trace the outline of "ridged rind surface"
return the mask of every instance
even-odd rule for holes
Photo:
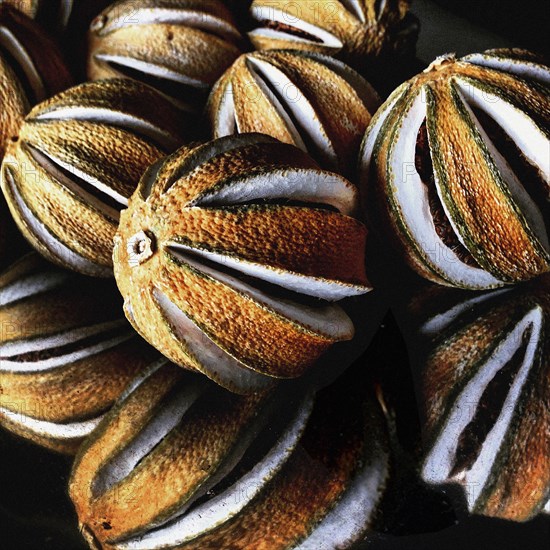
[[[11,139],[15,139],[25,116],[33,105],[72,85],[72,79],[66,67],[61,54],[53,40],[42,31],[39,26],[7,5],[3,4],[0,7],[0,99],[2,106],[0,117],[0,159],[4,155],[7,145]]]
[[[92,281],[61,270],[47,263],[34,253],[21,259],[0,276],[0,322],[3,327],[0,342],[0,424],[26,438],[52,449],[72,454],[119,396],[127,383],[148,365],[159,360],[159,354],[140,339],[121,315],[118,295],[113,283]]]
[[[444,285],[475,289],[486,289],[530,279],[550,270],[550,246],[548,242],[550,216],[547,202],[550,190],[549,172],[550,72],[534,55],[516,50],[493,50],[480,54],[473,54],[460,60],[450,55],[436,60],[428,69],[396,90],[374,117],[364,139],[360,155],[361,180],[368,196],[367,202],[372,225],[380,229],[395,244],[411,267],[424,277]],[[425,172],[429,167],[432,180],[424,182]]]
[[[323,166],[348,175],[352,173],[360,142],[373,113],[379,105],[379,99],[373,88],[357,73],[345,65],[326,56],[309,52],[291,51],[264,51],[245,54],[238,59],[216,84],[210,96],[207,107],[215,138],[235,133],[258,132],[270,135],[284,142],[292,144],[306,151]]]
[[[2,166],[2,188],[13,216],[23,234],[40,253],[52,261],[88,275],[109,277],[112,273],[112,251],[114,234],[118,225],[119,210],[124,207],[142,175],[151,164],[181,144],[188,132],[185,117],[154,90],[140,83],[126,80],[112,80],[83,84],[70,89],[35,107],[26,118],[16,142],[12,144]]]
[[[250,15],[258,26],[248,34],[256,49],[301,49],[339,57],[354,67],[363,68],[370,66],[396,53],[410,55],[414,50],[418,34],[419,26],[415,17],[408,13],[410,2],[406,0],[391,0],[383,2],[372,0],[320,0],[300,0],[290,3],[283,0],[254,0],[250,9]]]
[[[369,291],[364,264],[365,228],[359,221],[338,211],[307,205],[320,200],[308,188],[321,178],[328,178],[326,201],[335,200],[339,194],[352,212],[357,204],[357,190],[338,175],[321,171],[309,157],[296,148],[265,136],[249,134],[220,139],[203,145],[182,149],[148,171],[122,216],[114,252],[115,276],[125,300],[125,313],[141,334],[176,364],[203,372],[231,390],[250,391],[269,383],[269,378],[294,377],[303,373],[333,342],[352,337],[353,325],[339,307],[314,300],[305,305],[296,293],[334,299]],[[240,383],[232,374],[245,374],[251,385]],[[288,201],[303,199],[297,206]],[[228,371],[221,375],[220,364]]]
[[[421,371],[420,384],[420,402],[425,418],[426,449],[422,473],[425,480],[432,483],[458,483],[464,486],[470,510],[474,513],[516,521],[526,521],[541,513],[550,500],[550,414],[548,322],[550,309],[548,275],[521,288],[457,296],[441,289],[431,288],[413,306],[414,318],[421,321],[421,333],[428,338],[429,353]],[[498,386],[489,397],[491,384],[500,384],[504,391],[498,400]],[[472,436],[462,435],[468,432],[476,434],[476,447],[471,446]],[[508,377],[495,382],[507,369]]]
[[[107,549],[200,548],[307,548],[310,539],[317,549],[347,547],[367,533],[388,476],[387,436],[379,408],[361,384],[337,383],[317,396],[271,392],[246,397],[233,395],[209,385],[199,384],[197,379],[173,367],[158,370],[139,384],[119,403],[81,450],[75,462],[70,483],[70,493],[78,514],[82,529],[89,539]],[[144,436],[154,423],[160,441]],[[356,507],[347,507],[352,496],[364,498]],[[331,524],[333,512],[342,514],[334,531]],[[140,461],[133,470],[125,460]],[[166,411],[179,409],[173,420]],[[106,472],[116,472],[105,485]],[[137,454],[133,458],[124,451],[130,448]],[[321,544],[315,537],[322,531],[324,535]],[[287,410],[289,398],[296,411]]]
[[[240,54],[240,35],[227,8],[217,0],[171,0],[148,0],[137,4],[132,0],[122,0],[107,8],[92,22],[89,35],[88,77],[93,80],[99,79],[129,77],[144,81],[170,97],[180,105],[192,110],[200,110],[212,85]]]

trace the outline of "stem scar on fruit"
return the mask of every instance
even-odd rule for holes
[[[152,257],[155,251],[155,239],[151,233],[141,230],[128,240],[127,248],[128,256],[128,262],[133,268],[146,262],[150,258]]]

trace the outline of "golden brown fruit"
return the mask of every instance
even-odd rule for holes
[[[268,548],[272,550],[311,548],[326,550],[349,547],[363,536],[370,527],[389,473],[389,457],[385,427],[379,408],[365,387],[356,380],[336,384],[318,394],[282,391],[245,397],[234,395],[185,373],[181,369],[164,367],[134,383],[132,392],[122,399],[83,447],[75,462],[70,483],[70,494],[77,511],[82,532],[92,548],[110,550],[198,549],[202,550]]]
[[[377,93],[361,76],[343,63],[327,56],[309,52],[281,50],[249,53],[241,56],[216,84],[210,96],[207,107],[213,130],[213,136],[217,138],[236,133],[258,132],[270,135],[284,142],[292,144],[306,151],[324,167],[348,175],[354,172],[360,143],[371,117],[380,104]]]
[[[366,227],[352,216],[359,202],[356,188],[339,175],[321,170],[310,157],[296,148],[260,134],[242,134],[183,148],[148,170],[122,215],[114,250],[115,276],[125,300],[125,313],[140,333],[177,365],[200,371],[233,391],[251,392],[271,384],[274,378],[298,377],[335,342],[352,338],[354,326],[340,307],[326,302],[365,293],[370,289],[364,272]]]
[[[113,282],[91,280],[56,268],[32,252],[14,264],[0,276],[0,425],[47,448],[66,453],[74,453],[83,439],[94,429],[129,381],[149,365],[163,358],[140,338],[122,316],[119,296]]]
[[[384,229],[397,246],[411,267],[423,276],[441,284],[474,289],[484,289],[527,280],[550,270],[549,230],[550,226],[550,70],[529,52],[514,50],[493,50],[480,54],[473,54],[460,59],[452,55],[440,57],[425,71],[399,87],[380,109],[371,122],[363,143],[360,160],[363,183],[368,186],[372,225]]]
[[[402,54],[411,55],[414,51],[419,29],[418,20],[408,12],[410,0],[385,0],[381,2],[373,0],[299,0],[291,2],[284,0],[254,0],[250,9],[251,17],[256,21],[256,28],[248,34],[256,49],[276,49],[287,48],[308,50],[338,57],[355,67],[360,69],[384,62],[389,55]]]
[[[213,84],[240,54],[239,44],[241,37],[227,8],[218,0],[121,0],[103,11],[91,24],[89,39],[88,78],[93,79],[130,77],[149,84],[170,97],[181,106],[194,110],[201,109]]]
[[[525,285],[482,293],[459,293],[438,287],[428,288],[411,308],[419,331],[413,343],[418,354],[419,335],[427,340],[428,352],[419,369],[419,401],[425,420],[424,431],[426,446],[421,475],[429,483],[457,483],[463,486],[470,512],[516,521],[525,521],[550,508],[550,338],[550,276],[546,275]]]
[[[140,178],[148,166],[183,143],[187,128],[180,112],[156,91],[141,83],[120,79],[81,84],[36,106],[25,119],[18,141],[12,145],[2,164],[2,189],[14,218],[23,234],[38,251],[52,261],[88,275],[108,276],[112,274],[112,242],[119,220],[119,211],[127,205],[127,199],[134,191]]]
[[[11,139],[16,139],[24,117],[33,105],[70,86],[72,82],[71,77],[55,44],[33,21],[7,5],[0,4],[0,160],[3,156],[6,146]]]

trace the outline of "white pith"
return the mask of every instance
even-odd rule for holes
[[[264,37],[282,40],[288,40],[321,46],[329,48],[340,49],[343,47],[343,43],[336,36],[317,26],[302,20],[274,7],[266,6],[252,6],[250,9],[251,16],[258,22],[267,21],[272,21],[288,25],[301,30],[321,40],[320,43],[296,36],[292,34],[268,28],[259,28],[255,29],[248,34],[254,37],[259,35]]]
[[[96,264],[75,253],[52,235],[38,218],[34,214],[23,200],[8,169],[3,169],[2,173],[4,180],[4,185],[6,185],[12,198],[16,205],[19,214],[27,226],[29,230],[48,251],[53,256],[59,259],[63,264],[71,266],[78,271],[86,273],[91,273],[98,276],[109,276],[112,272],[111,268],[104,267]]]
[[[125,320],[122,319],[67,331],[52,336],[38,337],[26,340],[19,340],[0,343],[0,372],[11,372],[20,374],[42,372],[65,366],[90,356],[103,352],[135,337],[135,333],[129,329]],[[46,359],[34,361],[26,361],[10,360],[9,357],[65,346],[86,338],[119,328],[121,333],[82,349]]]
[[[473,82],[465,82],[458,76],[454,78],[458,84],[460,91],[470,106],[476,107],[482,110],[494,119],[512,139],[528,160],[538,168],[546,184],[550,187],[550,140],[530,118],[524,113],[499,97],[487,91],[475,86]]]
[[[334,508],[333,507],[307,538],[301,544],[297,546],[295,550],[330,550],[350,548],[352,544],[358,541],[370,524],[376,507],[382,496],[382,490],[389,473],[389,456],[374,442],[375,449],[367,451],[373,455],[366,461],[355,475],[347,489]]]
[[[307,57],[316,60],[329,68],[347,83],[357,94],[366,107],[370,114],[374,114],[381,105],[381,100],[379,95],[369,82],[345,63],[330,56],[314,52],[307,52]]]
[[[116,209],[106,204],[100,199],[87,192],[76,182],[59,169],[59,167],[80,179],[85,181],[103,194],[113,199],[125,209],[128,205],[128,199],[107,185],[90,174],[78,168],[72,163],[66,162],[52,154],[41,151],[33,147],[28,147],[29,154],[42,168],[42,169],[52,177],[61,185],[82,199],[88,204],[94,207],[104,215],[118,222],[120,214]]]
[[[433,316],[420,327],[420,333],[424,336],[433,336],[438,334],[449,326],[463,313],[467,312],[477,305],[501,295],[510,291],[510,288],[504,288],[474,296],[455,305],[444,312]]]
[[[516,175],[512,170],[505,158],[499,152],[476,117],[466,99],[462,94],[462,90],[459,90],[463,103],[482,138],[504,183],[510,192],[514,201],[519,207],[529,226],[549,255],[550,253],[550,245],[543,215],[536,204],[531,198]],[[546,152],[543,151],[544,146],[533,133],[533,129],[529,127],[529,142],[532,147],[527,146],[532,154],[538,149],[536,148],[541,147],[539,158],[546,156],[546,178],[548,181],[548,175],[550,159],[550,141],[546,140]],[[472,97],[473,104],[487,110],[488,114],[496,114],[499,118],[503,118],[497,109],[488,108],[487,102],[480,101],[468,90],[468,98]],[[507,115],[512,119],[508,122],[504,122],[504,128],[507,132],[511,121],[521,129],[525,120],[523,116],[521,121],[508,110]],[[502,102],[498,109],[504,109],[505,102]],[[525,147],[526,143],[522,138],[522,142]]]
[[[228,387],[236,387],[243,391],[249,392],[254,391],[260,391],[272,385],[271,378],[251,370],[224,351],[207,336],[185,313],[169,300],[167,296],[155,288],[153,292],[157,303],[171,325],[179,340],[185,343],[187,353],[196,359],[198,369],[209,377]]]
[[[418,132],[426,116],[426,98],[423,88],[413,100],[407,113],[402,118],[389,160],[389,170],[387,187],[391,189],[401,212],[401,218],[425,259],[445,278],[460,286],[475,288],[485,288],[502,284],[503,283],[484,270],[464,264],[459,258],[442,240],[437,234],[429,205],[428,191],[415,168],[415,154]],[[434,171],[436,188],[446,215],[457,237],[462,240],[440,196],[440,183]]]
[[[233,135],[239,131],[237,126],[233,87],[232,83],[228,81],[221,95],[220,100],[213,124],[214,137],[217,138]]]
[[[66,28],[73,10],[74,0],[61,0],[60,5],[60,12],[59,17],[62,28]]]
[[[43,272],[25,277],[14,282],[0,289],[0,307],[6,306],[13,303],[48,291],[60,287],[67,282],[70,277],[69,273],[58,271],[53,271],[49,272],[43,271]]]
[[[288,132],[291,134],[294,145],[304,151],[307,151],[307,148],[298,129],[287,112],[284,106],[268,86],[258,71],[254,70],[250,59],[248,59],[246,64],[249,71],[256,84],[264,96],[274,108],[283,121]],[[239,114],[235,109],[235,123],[239,132],[242,132],[242,128],[243,124],[239,121]]]
[[[247,473],[225,491],[193,509],[187,514],[177,518],[172,522],[158,529],[116,545],[118,550],[153,550],[169,546],[184,544],[191,540],[205,535],[220,525],[229,521],[247,507],[279,473],[296,448],[305,429],[313,407],[313,398],[309,397],[304,402],[286,429],[276,443],[260,461]]]
[[[167,67],[128,56],[107,54],[103,53],[98,53],[94,55],[96,60],[108,64],[114,71],[119,72],[116,67],[110,64],[115,64],[121,67],[126,67],[138,71],[146,76],[150,75],[154,77],[177,83],[186,86],[203,90],[208,90],[210,85],[204,81],[190,77],[182,72],[178,72]]]
[[[204,31],[235,41],[240,39],[240,35],[237,29],[229,22],[208,12],[182,8],[178,9],[174,9],[158,7],[152,8],[141,8],[138,7],[130,9],[131,13],[126,17],[113,17],[110,21],[106,30],[112,32],[118,29],[134,25],[162,24],[171,25],[179,25],[186,27]]]
[[[443,483],[449,481],[456,481],[468,488],[468,507],[472,510],[484,488],[492,469],[513,416],[517,409],[519,399],[533,363],[541,339],[544,314],[541,308],[535,307],[521,319],[466,385],[448,412],[439,436],[430,451],[423,465],[422,476],[425,481],[435,483]],[[454,464],[460,435],[474,417],[480,400],[485,390],[499,370],[508,363],[522,343],[522,337],[528,329],[532,330],[522,363],[513,380],[499,416],[488,434],[474,463],[468,470],[460,472],[451,479],[449,477]]]
[[[251,146],[258,144],[275,144],[279,142],[273,138],[266,135],[258,134],[238,134],[218,139],[199,146],[191,151],[182,163],[183,167],[177,170],[177,178],[171,183],[171,187],[194,171],[195,169],[200,168],[209,161],[216,157],[242,147]]]
[[[286,299],[274,298],[248,284],[242,282],[235,278],[203,265],[184,254],[178,253],[174,246],[177,257],[194,268],[220,282],[242,293],[282,316],[316,333],[335,340],[350,339],[354,333],[354,325],[340,306],[332,304],[324,307],[315,308],[296,303]]]
[[[15,35],[6,27],[0,25],[0,45],[4,47],[13,57],[17,63],[22,69],[34,93],[36,101],[41,101],[48,96],[44,83],[32,59],[28,54],[24,46],[19,41]]]
[[[473,64],[478,65],[508,73],[513,74],[522,78],[536,80],[550,85],[550,73],[549,68],[533,62],[523,61],[515,59],[509,59],[496,56],[490,54],[474,53],[461,58],[462,61],[466,61]]]
[[[294,132],[300,134],[300,130],[304,131],[315,150],[328,160],[329,164],[336,167],[339,161],[333,146],[317,116],[314,109],[297,85],[288,78],[282,71],[265,61],[250,55],[247,59],[247,65],[251,73],[257,77],[256,81],[266,80],[274,87],[280,89],[279,103],[284,113],[291,114],[298,124],[299,128],[295,127],[288,115],[287,116],[291,128],[295,128]],[[280,103],[281,97],[285,96],[285,89],[287,95],[291,89],[292,99],[288,98],[284,105]],[[274,94],[270,94],[271,99]],[[300,139],[303,145],[304,141]]]
[[[70,106],[66,106],[41,113],[33,117],[32,120],[42,122],[55,120],[80,121],[101,124],[105,124],[122,128],[150,138],[155,142],[168,149],[176,148],[179,144],[178,140],[155,124],[149,121],[130,114],[115,110],[97,107]]]
[[[357,19],[363,23],[367,22],[366,16],[364,12],[361,0],[340,0],[340,2],[347,10],[349,12],[354,15]],[[385,0],[381,0],[381,4],[379,12],[377,14],[377,19],[384,10]]]
[[[38,436],[60,440],[66,440],[77,439],[86,437],[95,429],[102,419],[103,415],[93,419],[82,422],[68,423],[55,423],[36,419],[26,415],[21,412],[16,412],[0,407],[0,417],[4,416],[11,423]]]
[[[348,297],[367,293],[371,288],[360,285],[348,284],[338,281],[323,279],[270,267],[225,255],[185,245],[179,243],[172,246],[179,250],[204,258],[215,263],[221,264],[246,274],[293,291],[331,301],[336,301]]]
[[[92,494],[96,497],[102,495],[130,475],[140,461],[148,455],[181,421],[184,415],[204,392],[205,385],[193,382],[181,388],[162,408],[134,439],[116,455],[112,457],[98,472],[92,483]]]
[[[236,205],[260,199],[289,199],[333,206],[342,214],[349,216],[358,208],[358,190],[346,180],[336,174],[319,170],[309,169],[280,168],[272,170],[266,174],[244,176],[238,180],[234,179],[210,192],[198,197],[191,205],[196,206],[206,206],[214,204],[227,205]]]
[[[361,146],[359,157],[360,180],[363,187],[367,187],[368,183],[372,159],[375,143],[379,135],[381,129],[391,113],[395,105],[406,91],[405,88],[397,90],[389,97],[387,101],[376,113],[372,119],[363,139]]]

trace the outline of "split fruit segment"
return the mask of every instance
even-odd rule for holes
[[[486,289],[527,280],[550,270],[550,141],[550,69],[529,52],[518,50],[491,50],[481,54],[473,54],[457,60],[452,54],[438,58],[426,70],[395,90],[373,119],[364,139],[360,160],[363,182],[367,185],[372,225],[384,229],[412,268],[422,276],[444,285],[473,289]]]
[[[270,135],[286,143],[292,144],[307,152],[325,168],[350,176],[354,175],[357,156],[362,138],[372,116],[381,103],[373,87],[350,67],[330,57],[311,52],[279,50],[249,53],[240,57],[215,85],[208,102],[207,108],[215,138],[237,133],[258,132]]]
[[[1,174],[2,189],[14,219],[27,240],[47,259],[74,270],[91,276],[112,276],[113,237],[118,226],[120,210],[126,207],[128,200],[148,166],[185,142],[185,132],[188,127],[181,112],[154,90],[143,84],[127,80],[110,80],[82,84],[59,94],[35,107],[25,119],[17,141],[11,145],[2,165]]]
[[[414,306],[416,319],[424,318],[419,331],[428,341],[428,352],[418,372],[419,400],[424,417],[425,455],[421,471],[424,481],[436,484],[456,483],[463,487],[469,509],[472,513],[517,521],[526,521],[543,512],[550,513],[550,339],[550,277],[546,275],[520,287],[495,290],[480,294],[458,293],[440,288],[430,288]]]
[[[290,2],[286,0],[254,0],[250,9],[250,14],[255,23],[255,28],[249,34],[250,40],[258,50],[291,48],[311,51],[338,57],[359,70],[378,65],[389,57],[402,56],[413,57],[419,30],[418,18],[409,13],[410,0],[299,0]]]
[[[320,393],[292,391],[288,388],[251,396],[237,396],[170,364],[138,380],[89,438],[75,460],[70,483],[70,495],[78,513],[81,531],[93,549],[113,550],[199,549],[203,550],[267,548],[273,550],[314,548],[320,550],[349,547],[368,533],[389,476],[390,464],[386,427],[379,406],[364,383],[354,380],[340,381]]]
[[[9,6],[2,3],[0,7],[0,99],[2,107],[0,111],[0,160],[9,142],[16,139],[21,125],[25,116],[33,105],[70,86],[73,81],[56,45],[33,21]]]
[[[152,363],[164,359],[141,339],[123,317],[120,310],[121,300],[113,282],[93,280],[59,269],[32,252],[14,264],[0,276],[0,322],[2,329],[0,340],[0,426],[49,449],[73,455],[84,438],[89,435],[132,379]]]
[[[300,377],[335,342],[353,338],[354,326],[342,309],[331,302],[370,291],[365,272],[366,227],[353,216],[358,206],[358,190],[342,176],[321,170],[303,151],[262,134],[242,134],[184,148],[149,169],[122,215],[114,252],[115,276],[125,302],[125,313],[137,330],[169,359],[180,366],[199,371],[235,392],[253,392],[269,386],[278,378]]]
[[[170,0],[124,0],[115,3],[101,13],[91,24],[89,38],[88,78],[95,79],[128,77],[147,83],[169,97],[181,107],[195,111],[201,110],[213,84],[241,53],[240,45],[242,38],[229,11],[220,0]]]

